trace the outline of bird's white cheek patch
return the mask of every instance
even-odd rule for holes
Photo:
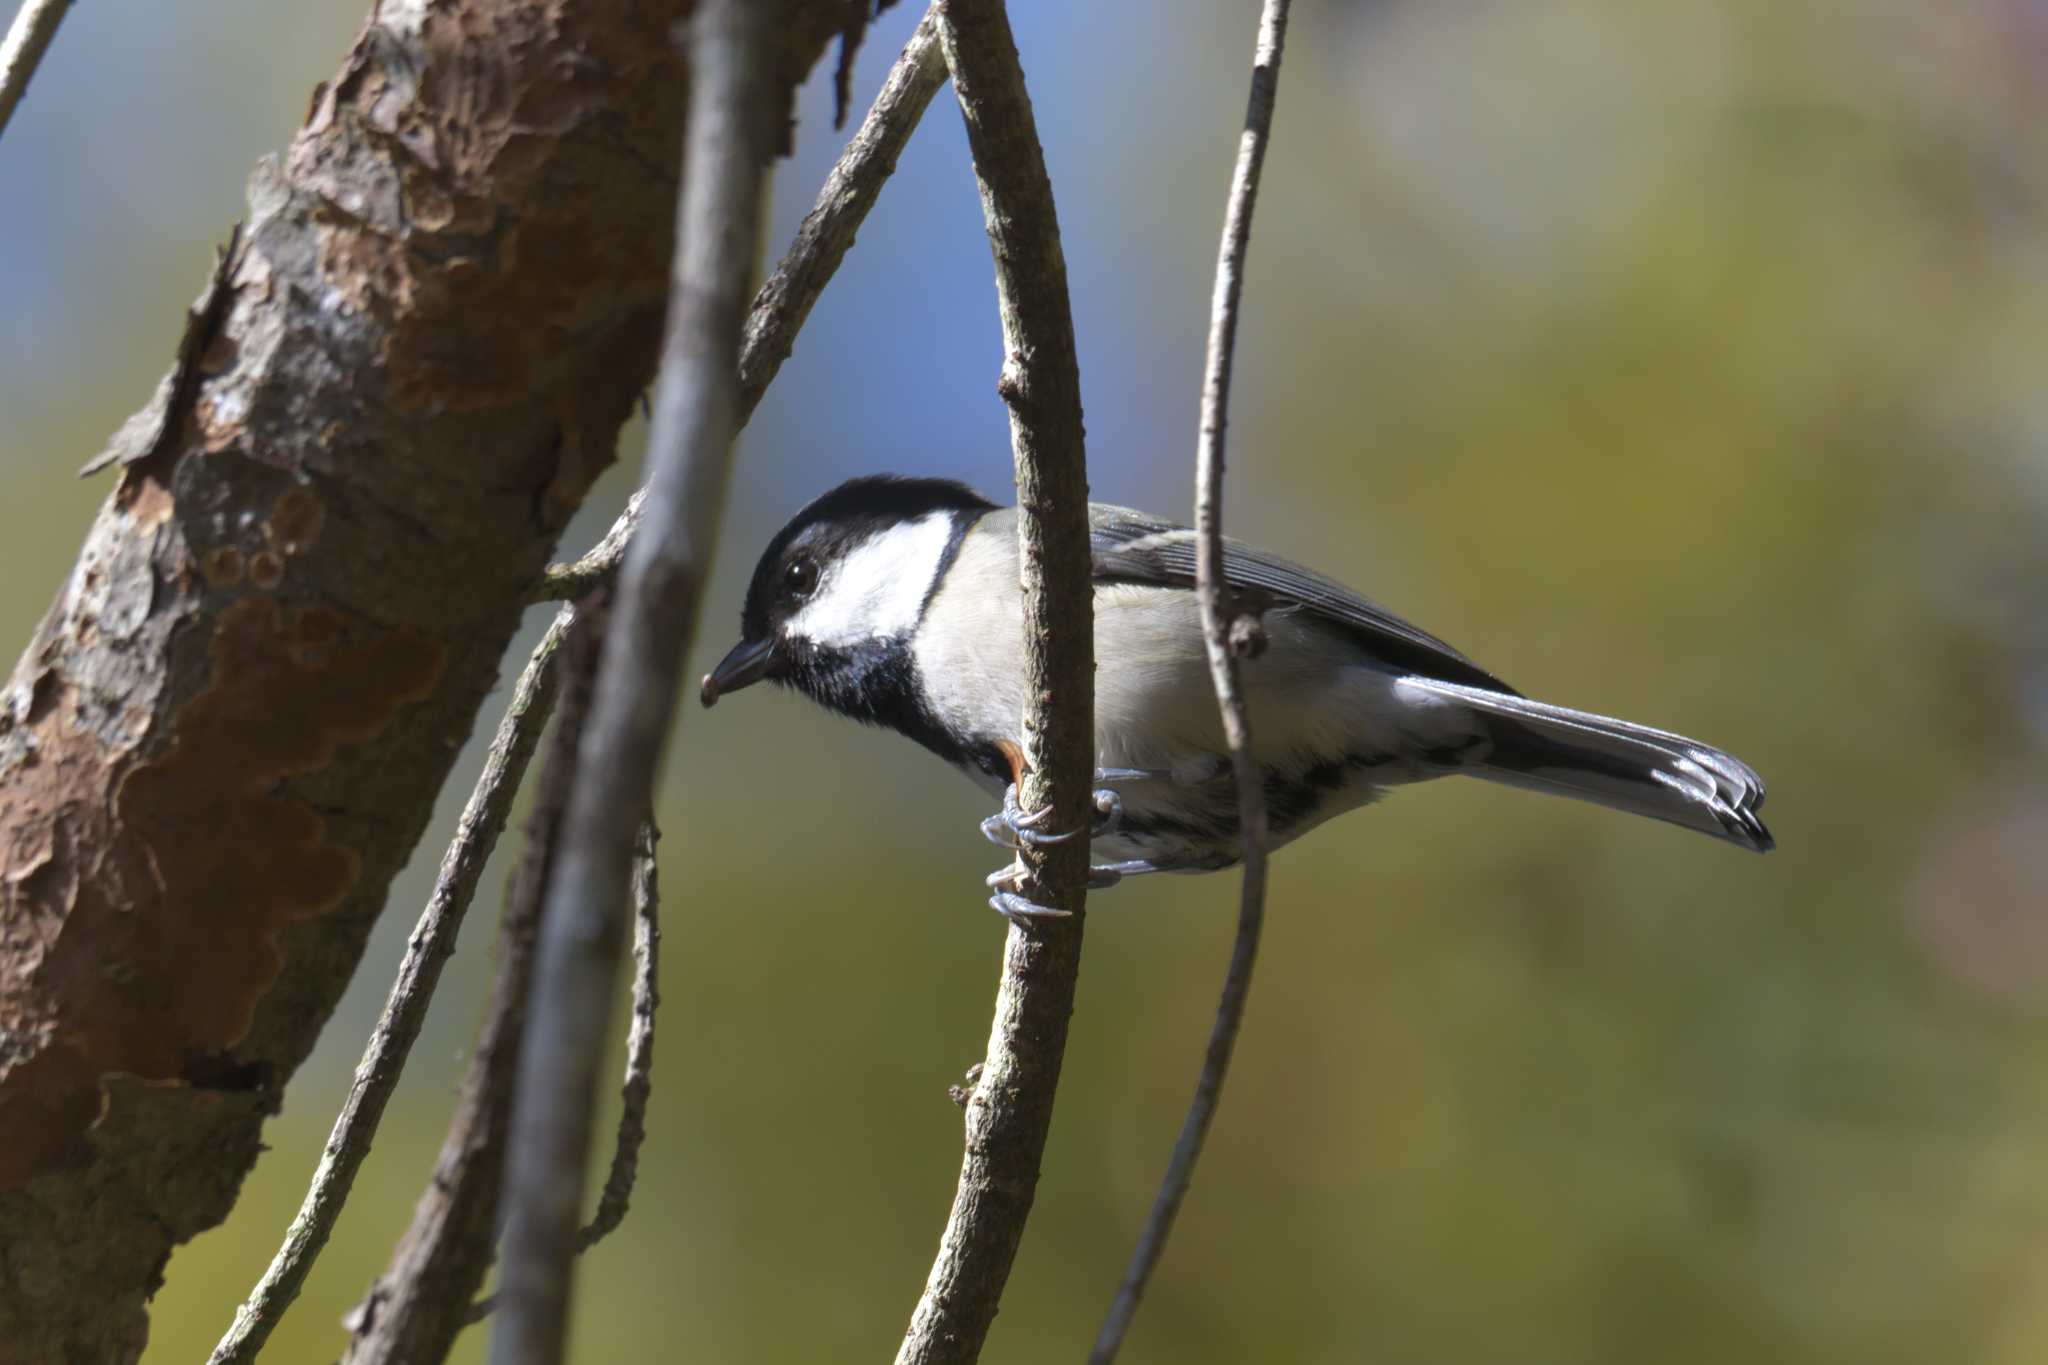
[[[848,646],[872,639],[910,637],[953,531],[951,514],[938,513],[892,527],[853,549],[828,570],[814,597],[787,622],[786,635],[827,646]]]

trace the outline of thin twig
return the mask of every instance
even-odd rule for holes
[[[0,134],[4,132],[73,0],[24,0],[0,46]]]
[[[524,1034],[511,1142],[500,1310],[489,1353],[493,1365],[555,1365],[564,1350],[572,1269],[597,1081],[626,923],[628,882],[639,813],[648,808],[657,766],[672,727],[684,656],[692,637],[722,515],[739,412],[738,353],[771,135],[772,12],[781,8],[742,0],[706,0],[692,20],[690,98],[667,332],[653,412],[646,522],[629,547],[547,901],[532,1005]]]
[[[632,992],[632,1017],[627,1036],[625,1074],[621,1089],[622,1109],[617,1129],[613,1157],[596,1211],[577,1236],[577,1251],[587,1251],[619,1226],[626,1215],[637,1178],[639,1153],[646,1135],[646,1112],[651,1095],[656,1016],[659,1004],[658,981],[660,935],[658,878],[655,847],[660,835],[651,818],[642,827],[636,843],[633,886],[635,971]]]
[[[744,329],[740,365],[742,415],[750,415],[791,351],[799,329],[846,254],[930,102],[946,78],[946,65],[937,40],[935,19],[929,10],[913,31],[864,120],[822,186],[814,206],[799,227],[787,254],[757,293]]]
[[[598,542],[572,563],[549,565],[531,596],[534,602],[569,600],[611,581],[615,576],[641,519],[646,490],[644,486],[632,494],[626,506]]]
[[[792,350],[796,337],[819,296],[840,265],[947,71],[929,11],[913,32],[860,127],[829,174],[776,271],[756,293],[744,328],[740,361],[740,425],[744,425]],[[578,596],[614,575],[641,517],[646,493],[637,491],[620,517],[596,546],[572,564],[551,566],[535,591],[535,600],[562,600]]]
[[[208,1364],[243,1365],[252,1361],[299,1290],[330,1235],[404,1066],[485,864],[495,844],[555,699],[553,661],[571,617],[564,607],[526,666],[442,866],[440,880],[410,939],[404,960],[298,1214],[273,1260]],[[744,413],[750,413],[855,235],[946,71],[928,18],[916,31],[855,138],[848,145],[771,282],[755,298],[742,359]],[[582,595],[613,576],[639,519],[645,493],[638,493],[595,548],[571,566],[556,566],[536,600],[562,600]]]
[[[660,933],[658,882],[655,849],[659,834],[651,818],[641,828],[634,867],[635,971],[622,1096],[622,1109],[616,1132],[613,1157],[597,1210],[577,1235],[577,1253],[588,1251],[623,1223],[637,1177],[638,1156],[646,1134],[646,1111],[651,1096],[654,1035],[659,999],[658,986]],[[482,1320],[497,1308],[496,1294],[473,1303],[465,1316],[470,1324]]]
[[[588,598],[578,606],[565,648],[561,707],[527,820],[524,855],[508,885],[498,938],[499,962],[485,1016],[464,1076],[458,1104],[426,1190],[386,1272],[345,1320],[352,1335],[342,1365],[403,1365],[444,1360],[468,1318],[466,1309],[490,1268],[520,1039],[530,991],[542,904],[575,771],[577,748],[588,711],[606,612],[601,602]]]
[[[1213,290],[1197,453],[1197,587],[1210,672],[1233,765],[1243,849],[1241,900],[1236,938],[1197,1086],[1154,1204],[1089,1358],[1092,1365],[1107,1365],[1116,1356],[1186,1194],[1217,1107],[1244,1012],[1263,922],[1266,885],[1267,812],[1233,640],[1241,614],[1225,583],[1222,517],[1227,415],[1244,268],[1260,174],[1271,130],[1289,6],[1288,0],[1265,0],[1259,26],[1247,110],[1229,194]]]
[[[575,616],[573,607],[561,608],[520,676],[454,836],[444,856],[435,888],[408,941],[406,953],[300,1208],[274,1258],[209,1359],[209,1365],[242,1365],[254,1361],[278,1321],[297,1295],[342,1210],[425,1017],[433,993],[557,696],[556,658]]]
[[[1018,486],[1020,566],[1024,599],[1025,710],[1021,725],[1026,766],[1020,796],[1027,811],[1051,807],[1051,828],[1088,828],[1090,775],[1094,763],[1092,597],[1086,470],[1078,373],[1065,270],[1053,198],[1010,26],[1001,0],[944,0],[936,7],[941,38],[966,124],[995,264],[1006,354],[998,387],[1009,407]],[[970,1362],[978,1357],[1023,1234],[1048,1133],[1079,969],[1089,844],[1083,837],[1025,857],[1026,895],[1070,916],[1011,921],[986,1059],[965,1109],[965,1152],[951,1212],[925,1287],[897,1357],[898,1365]]]

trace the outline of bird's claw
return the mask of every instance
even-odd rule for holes
[[[1017,787],[1014,781],[1005,788],[1001,811],[983,819],[979,827],[990,842],[1015,851],[1056,846],[1072,840],[1083,832],[1080,828],[1057,832],[1042,832],[1039,828],[1052,814],[1049,806],[1034,812],[1023,812],[1018,800]],[[1122,818],[1123,807],[1121,795],[1111,786],[1098,786],[1090,795],[1092,814],[1087,831],[1091,837],[1100,837],[1114,830]],[[1127,769],[1097,769],[1095,775],[1097,783],[1136,780],[1156,775],[1143,770]]]
[[[1026,835],[1048,841],[1056,841],[1069,836],[1038,834],[1038,827],[1052,816],[1052,806],[1047,806],[1033,812],[1026,813],[1021,810],[1017,783],[1011,782],[1006,789],[1003,801],[1003,812],[1014,828]]]
[[[1051,815],[1051,807],[1028,813],[1021,809],[1015,782],[1006,786],[1001,810],[980,822],[983,835],[997,845],[1019,853],[1065,843],[1083,832],[1079,829],[1048,833],[1037,828]],[[1028,873],[1021,863],[1013,863],[987,877],[991,907],[1014,923],[1025,924],[1038,920],[1067,917],[1071,913],[1038,903],[1022,893]],[[1090,795],[1092,813],[1087,833],[1098,838],[1114,830],[1124,816],[1122,797],[1112,784],[1170,778],[1170,772],[1129,768],[1097,768],[1094,773],[1095,788]],[[1090,867],[1086,884],[1089,890],[1104,890],[1119,883],[1126,875],[1162,869],[1142,859]]]
[[[1044,905],[1025,896],[1020,889],[1024,884],[1027,873],[1021,865],[1014,863],[988,875],[986,884],[992,893],[988,903],[992,909],[1019,925],[1039,920],[1070,917],[1072,912]],[[1134,864],[1091,866],[1086,884],[1088,890],[1103,890],[1117,885]],[[1150,870],[1148,865],[1135,870]]]
[[[1014,863],[988,876],[986,883],[993,893],[988,902],[991,908],[1021,927],[1038,920],[1070,917],[1071,912],[1044,905],[1028,898],[1020,892],[1028,872],[1020,863]]]
[[[1012,923],[1022,928],[1039,921],[1071,917],[1072,912],[1044,905],[1030,900],[1016,892],[1002,891],[990,897],[989,905]]]
[[[1124,864],[1090,866],[1086,885],[1088,890],[1103,890],[1116,886],[1130,872],[1154,870],[1149,863],[1124,863]],[[989,874],[984,883],[993,893],[1017,893],[1026,879],[1026,869],[1014,863]]]
[[[989,842],[1014,851],[1022,851],[1024,847],[1021,838],[1003,814],[997,813],[984,818],[980,823],[981,831]]]

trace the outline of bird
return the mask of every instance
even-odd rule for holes
[[[1389,789],[1456,774],[1579,800],[1675,824],[1759,853],[1775,846],[1759,815],[1766,787],[1754,769],[1723,751],[1675,733],[1528,698],[1443,641],[1320,573],[1232,539],[1224,542],[1225,583],[1261,607],[1266,646],[1241,674],[1269,820],[1267,848],[1279,848],[1332,817],[1371,803]],[[766,679],[842,715],[897,732],[935,754],[1003,803],[981,826],[991,841],[1014,849],[1078,835],[1037,829],[1044,813],[1018,810],[1024,677],[1017,513],[950,479],[879,474],[852,478],[805,505],[765,545],[744,594],[739,641],[701,681],[704,706]],[[1089,505],[1096,662],[1094,888],[1147,872],[1203,873],[1233,866],[1242,856],[1234,778],[1208,671],[1195,580],[1196,534],[1185,526],[1122,506]],[[1015,868],[991,877],[992,906],[1013,919],[1054,912],[1023,897]]]

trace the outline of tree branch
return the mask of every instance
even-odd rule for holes
[[[1052,809],[1051,829],[1087,829],[1094,757],[1092,595],[1086,472],[1078,368],[1054,201],[1008,20],[1001,0],[940,0],[939,31],[968,131],[995,267],[1006,354],[998,387],[1009,407],[1017,475],[1026,681],[1021,802],[1026,810]],[[970,1362],[978,1357],[1023,1234],[1049,1129],[1079,968],[1089,844],[1084,837],[1025,856],[1026,895],[1072,916],[1011,922],[985,1064],[965,1107],[965,1156],[941,1246],[897,1357],[898,1365]]]
[[[804,218],[786,255],[757,294],[742,334],[740,377],[742,422],[750,415],[792,349],[798,331],[845,256],[935,93],[945,81],[947,70],[937,39],[934,12],[926,11],[890,71],[869,112],[823,184],[812,211]]]
[[[770,27],[778,9],[749,0],[706,0],[694,20],[689,118],[667,334],[654,407],[646,523],[629,548],[546,905],[533,1003],[522,1046],[510,1155],[501,1311],[491,1345],[493,1365],[542,1365],[560,1360],[566,1335],[569,1288],[596,1082],[621,947],[635,822],[620,817],[648,809],[657,764],[672,724],[681,669],[714,550],[739,418],[737,360],[770,138]]]
[[[626,1044],[625,1074],[621,1087],[622,1107],[615,1140],[613,1157],[596,1211],[578,1233],[577,1251],[587,1251],[623,1223],[637,1179],[639,1153],[646,1135],[645,1116],[651,1093],[656,1018],[660,1000],[658,986],[660,940],[658,867],[655,853],[659,832],[650,817],[638,832],[633,869],[634,959],[631,1017]]]
[[[1248,105],[1230,188],[1213,290],[1197,453],[1197,584],[1207,658],[1233,766],[1243,850],[1241,900],[1236,938],[1197,1086],[1153,1207],[1090,1356],[1091,1365],[1108,1365],[1116,1356],[1186,1194],[1217,1107],[1244,1012],[1263,923],[1267,869],[1267,811],[1239,671],[1239,653],[1255,652],[1256,622],[1231,601],[1224,574],[1222,518],[1226,428],[1236,334],[1252,217],[1273,116],[1290,0],[1265,0],[1259,25]]]
[[[4,132],[73,0],[24,0],[0,46],[0,135]]]
[[[455,1112],[425,1192],[387,1270],[345,1320],[351,1335],[343,1365],[402,1365],[442,1361],[468,1319],[468,1308],[491,1265],[521,1027],[526,1015],[542,903],[574,772],[577,744],[584,729],[606,614],[603,603],[588,598],[576,607],[564,648],[562,703],[528,817],[523,857],[508,884],[498,939],[499,961],[482,1027],[472,1049]]]
[[[745,424],[793,348],[794,341],[816,301],[840,265],[947,71],[930,11],[913,32],[861,126],[841,154],[776,271],[756,294],[744,329],[740,361],[740,425]],[[551,566],[535,593],[536,601],[575,598],[613,575],[642,516],[646,488],[635,492],[623,514],[597,545],[572,564]]]

